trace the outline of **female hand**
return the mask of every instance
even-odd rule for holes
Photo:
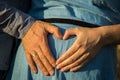
[[[98,30],[97,28],[87,28],[80,27],[76,28],[72,28],[67,30],[66,31],[63,37],[64,40],[68,38],[68,37],[72,35],[76,35],[77,39],[76,40],[70,48],[57,60],[56,65],[57,63],[57,68],[61,70],[61,71],[65,71],[69,70],[71,71],[75,71],[86,65],[89,61],[93,59],[103,45],[101,42],[102,36]]]
[[[28,63],[31,69],[34,73],[37,73],[37,69],[36,66],[38,66],[40,70],[41,70],[44,75],[53,75],[54,73],[53,67],[55,67],[55,60],[49,48],[47,39],[47,35],[48,33],[52,34],[57,37],[57,38],[62,39],[62,36],[58,28],[54,26],[44,22],[38,21],[36,21],[28,31],[27,33],[22,39],[23,46],[26,54],[26,57],[28,61]]]

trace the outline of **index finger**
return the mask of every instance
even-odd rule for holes
[[[45,36],[43,36],[43,39],[41,43],[39,43],[39,44],[41,48],[42,53],[45,55],[50,64],[54,67],[55,67],[55,59],[52,54],[49,47],[47,37]]]
[[[69,49],[59,58],[56,62],[57,65],[65,60],[71,56],[80,48],[80,44],[78,44],[79,42],[78,38]]]

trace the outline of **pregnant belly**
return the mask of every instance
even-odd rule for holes
[[[70,45],[71,47],[74,42],[76,38],[74,37],[76,36],[71,36],[70,38],[66,40],[62,40],[58,39],[54,36],[50,34],[48,36],[48,40],[49,46],[55,58],[61,57],[60,56],[64,53],[66,53],[64,52],[70,48]],[[56,26],[60,28],[60,30],[64,36],[64,33],[67,28],[71,28],[75,27],[75,25],[63,24],[53,24]]]

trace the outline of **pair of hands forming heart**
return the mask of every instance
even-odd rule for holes
[[[28,61],[28,63],[31,69],[34,73],[37,73],[37,69],[35,65],[36,64],[45,76],[46,75],[52,75],[54,74],[54,70],[55,66],[58,70],[59,69],[64,72],[69,70],[71,71],[75,71],[86,65],[91,59],[95,57],[95,56],[99,50],[103,45],[103,43],[101,41],[102,36],[99,30],[100,29],[94,28],[81,28],[83,27],[73,28],[67,29],[64,35],[65,36],[62,36],[58,28],[48,23],[40,21],[36,21],[28,31],[24,37],[22,39],[23,46],[26,54],[26,57]],[[66,40],[69,36],[74,35],[78,38],[76,40],[73,44],[56,62],[54,58],[55,57],[53,57],[48,45],[47,36],[48,33],[52,34],[56,37],[60,39]]]

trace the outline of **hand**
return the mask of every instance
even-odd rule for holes
[[[65,71],[69,70],[71,71],[75,71],[86,65],[89,61],[93,59],[102,46],[103,44],[101,43],[101,39],[102,37],[100,33],[97,29],[98,28],[83,28],[77,27],[79,28],[73,28],[66,30],[66,31],[63,37],[64,40],[68,38],[68,37],[72,35],[76,35],[77,39],[76,40],[70,48],[57,60],[56,65],[57,63],[57,68],[61,70],[61,71]]]
[[[54,73],[53,67],[55,67],[55,60],[49,48],[47,39],[47,35],[48,33],[52,34],[57,37],[57,38],[62,39],[62,36],[58,28],[52,25],[45,22],[40,21],[36,21],[28,31],[24,37],[23,36],[22,41],[25,53],[26,53],[26,57],[28,61],[28,63],[31,69],[34,73],[37,73],[37,69],[36,66],[38,66],[40,70],[41,70],[44,75],[53,75]]]

